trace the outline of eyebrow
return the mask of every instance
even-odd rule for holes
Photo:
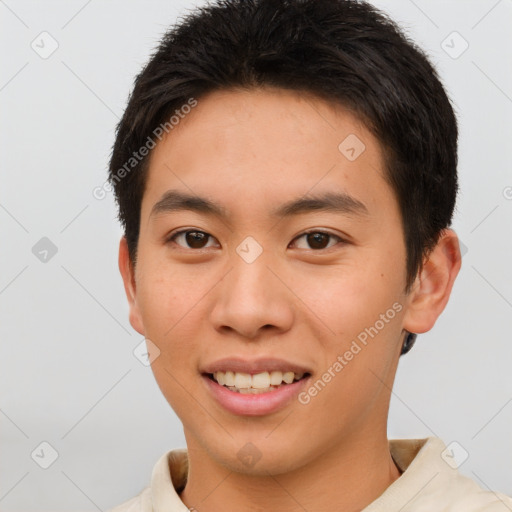
[[[283,204],[271,211],[273,217],[283,218],[316,211],[322,211],[338,213],[348,215],[370,215],[364,203],[344,192],[326,192],[318,195],[311,194],[307,197],[302,197]],[[210,199],[186,193],[176,190],[168,190],[152,208],[150,216],[180,211],[193,211],[228,220],[229,212],[220,204]]]

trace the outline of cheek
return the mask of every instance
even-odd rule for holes
[[[179,371],[196,363],[192,358],[197,355],[202,341],[199,333],[205,322],[204,308],[208,299],[207,294],[215,282],[205,276],[200,276],[189,268],[164,261],[153,261],[141,267],[141,278],[137,286],[137,298],[147,338],[151,339],[158,347],[161,353],[158,363],[174,371]]]
[[[373,325],[379,318],[380,314],[384,314],[392,307],[394,303],[401,300],[401,292],[402,280],[397,278],[396,270],[390,270],[389,265],[383,265],[370,258],[358,258],[356,262],[347,260],[341,265],[315,268],[311,267],[308,272],[300,273],[290,277],[294,283],[293,289],[296,294],[314,315],[317,319],[321,320],[329,333],[343,340],[355,335],[366,327]],[[396,261],[396,259],[387,258],[383,261]]]
[[[190,385],[196,381],[191,379],[192,371],[197,367],[197,354],[201,347],[197,329],[200,324],[202,315],[197,305],[204,294],[203,288],[178,273],[159,268],[151,276],[147,275],[138,292],[141,314],[144,322],[146,337],[154,343],[160,351],[158,357],[153,361],[151,366],[155,379],[163,394],[173,409],[179,414],[186,414],[186,406],[190,407]]]
[[[137,288],[137,299],[146,330],[160,337],[165,336],[171,328],[179,322],[181,318],[185,318],[187,314],[201,298],[203,288],[200,280],[195,279],[189,274],[183,272],[178,265],[170,265],[169,262],[148,259],[141,263]]]
[[[319,272],[301,280],[301,291],[304,301],[315,314],[315,322],[326,335],[317,336],[321,341],[323,353],[321,371],[331,371],[329,390],[320,399],[328,409],[336,406],[341,396],[342,402],[363,414],[359,406],[372,401],[371,397],[380,392],[382,385],[376,375],[385,380],[395,361],[400,340],[403,311],[402,279],[388,262],[398,262],[399,254],[387,259],[369,258],[365,261],[360,260],[336,269],[323,269],[325,274],[321,276]]]

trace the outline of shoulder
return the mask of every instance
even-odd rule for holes
[[[177,510],[188,510],[184,505],[181,500],[178,493],[180,489],[184,487],[188,476],[188,460],[186,447],[169,451],[160,456],[153,468],[152,472],[150,485],[146,487],[136,496],[114,507],[107,510],[106,512],[153,512],[156,510],[169,512]]]
[[[424,440],[406,440],[404,446],[409,446],[409,454],[415,454],[404,474],[404,482],[408,483],[418,491],[403,512],[425,510],[439,510],[445,512],[503,512],[512,511],[512,498],[500,492],[491,490],[485,489],[476,480],[462,474],[459,469],[460,464],[454,459],[455,454],[451,444],[446,446],[441,439],[432,437]]]
[[[512,498],[500,492],[491,490],[485,489],[475,480],[456,472],[451,478],[447,478],[440,490],[444,489],[445,498],[447,503],[446,512],[503,512],[512,511]]]
[[[458,458],[451,442],[447,447],[440,438],[431,437],[423,439],[395,439],[390,441],[390,450],[394,460],[403,473],[378,499],[367,507],[363,512],[380,512],[394,510],[405,512],[512,512],[512,498],[501,493],[485,489],[476,481],[460,472],[459,467],[462,463]]]

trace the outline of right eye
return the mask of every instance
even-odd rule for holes
[[[176,244],[186,249],[200,249],[207,248],[204,242],[213,237],[207,233],[202,231],[196,230],[186,229],[188,230],[181,230],[177,232],[173,233],[167,238],[167,242],[171,242]],[[183,245],[177,242],[181,236],[187,245]]]

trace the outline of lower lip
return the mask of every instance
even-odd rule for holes
[[[283,408],[296,398],[311,376],[309,376],[293,383],[283,385],[275,390],[264,393],[254,394],[244,394],[237,392],[230,391],[227,387],[221,385],[204,374],[202,377],[213,396],[225,409],[234,414],[251,416],[255,416],[269,414],[277,411]]]

